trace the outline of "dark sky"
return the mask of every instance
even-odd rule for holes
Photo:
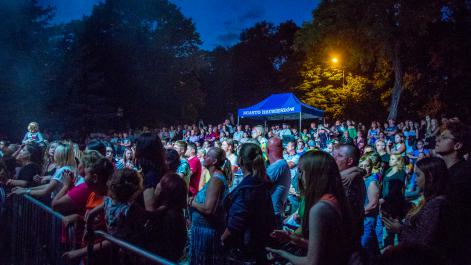
[[[311,16],[312,10],[318,5],[318,0],[170,0],[181,8],[182,13],[186,16],[192,18],[200,35],[203,42],[202,48],[207,49],[211,49],[219,45],[228,46],[237,42],[240,33],[242,29],[249,27],[260,21],[265,20],[278,24],[289,19],[293,20],[296,24],[300,25],[305,21],[311,20]],[[50,4],[56,6],[56,16],[55,20],[58,22],[66,22],[72,19],[78,19],[85,15],[89,15],[95,3],[101,0],[39,0],[40,3],[46,5]]]

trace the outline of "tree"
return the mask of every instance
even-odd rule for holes
[[[81,114],[79,119],[75,119],[77,123],[93,127],[111,127],[116,128],[125,122],[133,126],[137,126],[181,119],[195,119],[202,106],[204,96],[198,76],[204,65],[198,46],[200,41],[192,21],[184,17],[176,6],[165,0],[126,1],[122,0],[109,0],[95,6],[92,14],[81,21],[72,22],[66,25],[63,40],[66,53],[65,67],[58,74],[57,88],[65,87],[67,92],[62,93],[62,97],[72,97],[72,108],[60,107],[60,109],[70,109]],[[119,108],[123,109],[124,121],[115,115]]]
[[[431,23],[440,19],[442,4],[438,1],[402,1],[398,0],[364,1],[344,0],[340,1],[322,1],[313,13],[313,21],[303,26],[297,40],[297,47],[302,50],[310,57],[315,56],[318,64],[324,64],[329,53],[335,51],[342,55],[344,69],[368,78],[373,78],[378,75],[385,77],[384,71],[391,71],[390,80],[392,81],[391,98],[388,117],[396,119],[400,100],[404,85],[404,77],[414,71],[413,66],[409,64],[408,51],[417,44],[417,40],[426,35]],[[373,80],[374,84],[380,80]],[[389,85],[390,81],[384,84]]]
[[[281,23],[277,26],[265,21],[262,21],[249,28],[245,29],[241,34],[240,38],[240,42],[230,49],[232,56],[232,64],[233,77],[235,106],[252,104],[273,93],[285,91],[299,83],[300,53],[293,50],[294,37],[299,28],[291,21]],[[249,99],[246,95],[250,95]]]
[[[0,96],[2,100],[2,113],[0,117],[0,123],[8,125],[10,135],[18,135],[24,131],[27,123],[34,120],[41,122],[47,121],[47,110],[42,108],[48,100],[47,83],[51,68],[49,62],[53,52],[51,46],[53,30],[50,21],[54,14],[53,9],[41,7],[35,0],[23,0],[13,1],[0,1],[0,70]]]

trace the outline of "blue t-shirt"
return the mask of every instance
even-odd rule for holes
[[[22,141],[22,143],[26,143],[30,142],[41,143],[45,140],[40,132],[27,132],[24,137]]]
[[[422,151],[416,150],[413,151],[412,154],[414,157],[418,157],[421,152],[425,153],[423,154],[427,156],[431,155],[430,154],[430,151],[427,149],[423,149]]]
[[[397,132],[397,127],[395,126],[388,126],[385,130],[387,138],[388,139],[392,141],[394,141],[394,134],[392,135],[388,135],[393,132]]]
[[[109,197],[105,195],[104,202],[105,219],[108,232],[112,235],[116,235],[120,230],[125,229],[124,224],[125,226],[125,221],[128,216],[130,205],[129,203],[121,203],[115,202]]]
[[[287,198],[289,191],[291,179],[291,175],[290,170],[288,164],[285,159],[281,159],[271,164],[267,169],[267,174],[270,180],[274,185],[271,195],[272,203],[273,203],[274,211],[276,215],[283,213],[283,206]]]

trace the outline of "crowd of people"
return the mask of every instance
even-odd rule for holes
[[[372,122],[370,126],[352,121],[311,122],[309,128],[295,129],[288,124],[264,126],[236,125],[227,120],[217,125],[197,124],[111,133],[93,133],[83,142],[74,143],[68,139],[52,139],[41,134],[38,123],[31,122],[21,144],[0,141],[0,186],[11,196],[27,194],[37,198],[65,216],[64,225],[75,225],[78,233],[87,234],[85,227],[104,231],[175,262],[184,261],[192,264],[471,264],[471,197],[470,127],[456,118],[438,120],[428,116],[420,121],[402,121]],[[77,249],[64,253],[64,258],[77,263],[86,259],[88,236],[78,235]],[[101,250],[113,247],[109,242],[95,240],[96,264],[106,264],[106,256],[100,257]],[[138,263],[140,259],[131,259],[130,263]]]

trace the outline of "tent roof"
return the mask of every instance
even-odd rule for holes
[[[250,107],[237,110],[239,118],[246,118],[268,120],[298,120],[301,112],[302,119],[314,119],[323,117],[324,111],[317,109],[302,102],[292,93],[284,93],[280,94],[273,94],[260,102]]]

